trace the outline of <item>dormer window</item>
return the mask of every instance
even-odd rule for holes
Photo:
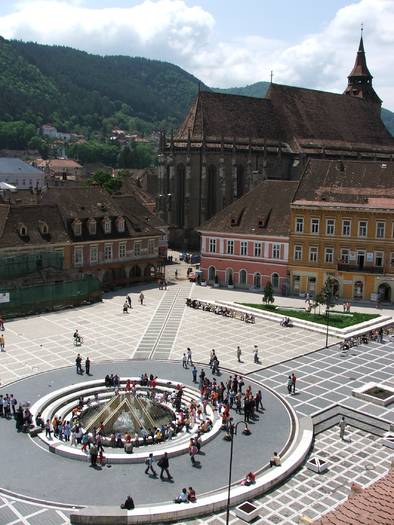
[[[103,225],[104,233],[108,234],[111,233],[111,220],[109,218],[105,218],[103,221]]]
[[[20,237],[27,237],[27,232],[28,232],[27,228],[25,224],[20,224],[18,230]]]
[[[125,231],[125,221],[123,217],[118,217],[117,222],[117,230],[120,234],[121,233]]]
[[[47,223],[43,221],[40,220],[39,223],[39,228],[41,235],[48,235],[49,233],[49,228]]]
[[[97,228],[97,224],[95,219],[90,219],[88,224],[89,230],[89,234],[92,235],[96,235]]]
[[[81,221],[77,219],[78,220],[74,220],[72,227],[74,235],[74,236],[78,237],[82,235],[82,225]]]

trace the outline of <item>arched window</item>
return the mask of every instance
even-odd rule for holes
[[[361,281],[356,281],[354,284],[354,298],[357,299],[362,299],[363,297],[363,282]]]
[[[92,217],[89,221],[88,225],[89,229],[89,234],[92,235],[96,235],[97,228],[97,224],[95,219],[93,218]]]
[[[271,283],[273,288],[276,289],[279,287],[279,275],[277,273],[273,273],[271,277]]]
[[[226,274],[225,281],[227,285],[233,285],[233,272],[232,268],[228,268],[227,270],[226,268]]]
[[[183,164],[179,164],[176,169],[176,193],[175,198],[176,196],[176,220],[177,224],[181,229],[184,225],[185,217],[184,209],[185,203],[185,167]]]
[[[247,274],[246,270],[242,269],[239,273],[239,285],[242,286],[246,286],[247,284]]]
[[[216,205],[217,183],[217,170],[215,166],[211,165],[208,167],[207,194],[207,209],[208,219],[216,213]]]
[[[261,288],[261,275],[260,273],[256,273],[254,276],[254,288],[259,289]]]
[[[236,170],[236,181],[235,194],[234,196],[238,198],[242,196],[244,194],[245,190],[245,171],[243,166],[241,165],[237,165]]]
[[[208,281],[215,281],[216,271],[215,267],[211,266],[210,266],[208,270]]]

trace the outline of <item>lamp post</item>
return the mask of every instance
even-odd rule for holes
[[[326,310],[326,338],[325,347],[328,348],[329,332],[329,305],[327,305]]]
[[[230,497],[232,477],[232,469],[233,451],[233,447],[234,437],[237,433],[237,429],[240,424],[242,424],[245,426],[245,430],[249,430],[247,423],[241,420],[234,425],[232,422],[230,423],[229,432],[231,440],[230,445],[230,460],[229,467],[228,490],[227,498],[226,513],[226,525],[229,525],[230,501]]]

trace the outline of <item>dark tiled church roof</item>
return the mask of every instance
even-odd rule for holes
[[[386,129],[380,117],[380,106],[356,97],[308,89],[275,84],[271,84],[265,98],[256,98],[202,91],[198,94],[175,139],[187,140],[189,131],[192,139],[197,139],[203,137],[226,137],[247,138],[288,143],[295,152],[306,151],[311,148],[327,148],[342,149],[394,151],[394,139]]]
[[[213,217],[199,228],[200,231],[209,232],[230,232],[234,234],[265,235],[282,235],[287,236],[289,232],[290,210],[290,204],[296,190],[298,182],[294,181],[265,180],[245,195],[214,215]]]
[[[271,102],[267,99],[241,96],[202,91],[197,95],[185,120],[179,130],[176,139],[187,139],[189,129],[192,137],[219,137],[260,138],[269,141],[280,141],[283,136],[277,117]]]
[[[368,202],[377,204],[376,199],[380,200],[382,206],[389,199],[394,199],[394,162],[378,161],[344,161],[320,159],[311,159],[307,165],[294,198],[294,202],[318,201],[350,203],[367,205]]]
[[[394,151],[394,139],[386,129],[380,117],[380,109],[377,105],[355,97],[302,88],[272,84],[266,96],[271,100],[277,116],[286,132],[286,141],[290,142],[296,151],[301,150],[310,143],[318,143],[321,147],[337,145],[353,146],[357,149],[362,149],[362,145],[379,148],[381,146],[390,146]]]

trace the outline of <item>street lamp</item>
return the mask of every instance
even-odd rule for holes
[[[329,330],[329,305],[327,305],[326,308],[326,338],[325,347],[328,348]]]
[[[233,451],[233,447],[234,437],[237,433],[237,429],[240,424],[243,424],[245,427],[244,431],[250,432],[247,423],[241,420],[234,425],[231,421],[229,428],[229,434],[231,442],[230,445],[230,460],[229,467],[228,490],[227,500],[226,513],[226,525],[229,525],[230,501],[230,496],[232,477],[232,469]]]

